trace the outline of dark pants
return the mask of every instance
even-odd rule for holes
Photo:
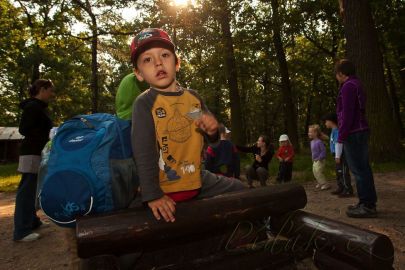
[[[19,184],[15,202],[14,225],[14,240],[19,240],[32,233],[32,230],[38,228],[42,224],[39,218],[36,214],[35,203],[35,198],[37,186],[37,174],[27,173],[23,173],[21,180]]]
[[[346,159],[345,155],[343,152],[342,155],[340,159],[340,163],[335,163],[335,168],[337,185],[339,190],[343,190],[347,191],[352,192],[353,190],[351,183],[351,179],[350,172]]]
[[[249,165],[245,167],[246,173],[247,178],[249,186],[253,186],[252,185],[253,180],[259,180],[261,185],[262,186],[266,186],[266,181],[268,177],[268,170],[262,167],[258,167],[256,170],[253,166]]]
[[[292,176],[292,167],[293,163],[291,162],[286,162],[282,161],[284,162],[280,162],[279,166],[279,170],[277,178],[277,182],[288,182],[291,180]]]
[[[376,192],[374,184],[373,174],[371,168],[369,164],[368,143],[370,132],[368,131],[362,131],[350,134],[349,134],[344,144],[344,154],[346,155],[347,163],[355,178],[357,191],[359,199],[359,203],[363,204],[367,207],[372,208],[376,206],[377,198]]]

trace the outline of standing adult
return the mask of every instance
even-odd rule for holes
[[[50,80],[42,79],[38,79],[28,89],[30,98],[23,101],[20,106],[23,110],[21,121],[19,127],[19,131],[24,137],[20,150],[18,171],[22,173],[22,177],[18,187],[16,198],[14,218],[14,235],[13,237],[15,241],[32,241],[39,238],[41,235],[32,231],[48,223],[42,223],[36,214],[35,203],[35,198],[38,172],[41,159],[41,152],[45,145],[49,139],[49,132],[52,127],[52,122],[48,115],[47,109],[49,100],[54,96],[54,85]]]
[[[337,143],[343,145],[343,150],[347,160],[350,169],[354,175],[359,201],[357,205],[349,206],[346,212],[347,216],[355,218],[368,218],[377,216],[376,206],[377,198],[372,171],[369,163],[368,144],[370,133],[370,129],[366,120],[365,114],[366,106],[366,94],[360,81],[355,75],[355,67],[353,63],[345,58],[336,63],[335,68],[336,77],[341,85],[337,98],[337,106],[336,110],[337,114],[339,131]]]
[[[254,153],[254,161],[252,165],[247,165],[245,168],[247,178],[250,189],[253,187],[253,180],[259,180],[261,186],[266,186],[266,181],[269,175],[268,170],[268,165],[274,154],[274,149],[272,145],[268,136],[264,135],[260,135],[257,141],[254,146],[248,147],[240,146],[236,146],[239,151],[243,152]]]

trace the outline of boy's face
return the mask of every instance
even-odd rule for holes
[[[134,72],[139,81],[145,81],[149,83],[151,87],[157,90],[164,91],[176,91],[176,74],[179,70],[180,62],[175,63],[175,55],[170,49],[163,47],[152,47],[146,50],[138,56],[136,64],[137,64],[137,69],[134,70]]]
[[[338,127],[337,126],[334,122],[329,120],[325,120],[325,126],[330,129],[334,128]]]

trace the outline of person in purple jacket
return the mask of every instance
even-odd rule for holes
[[[347,216],[355,218],[369,218],[377,216],[376,206],[377,198],[372,171],[369,164],[368,143],[370,131],[365,115],[366,103],[366,95],[361,83],[355,76],[355,66],[350,60],[342,59],[336,63],[335,68],[336,77],[341,85],[337,98],[337,106],[336,111],[338,119],[339,134],[338,135],[337,144],[342,144],[344,153],[347,159],[348,165],[354,176],[359,200],[358,204],[349,206],[346,212]]]

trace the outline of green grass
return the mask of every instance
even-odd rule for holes
[[[293,171],[293,181],[299,182],[303,182],[314,181],[314,177],[312,171],[312,165],[311,154],[308,149],[304,149],[300,154],[296,154],[294,158]],[[388,172],[401,170],[405,170],[405,152],[398,160],[389,162],[373,163],[370,164],[374,173],[384,173]],[[334,160],[328,151],[327,156],[325,170],[325,174],[327,179],[335,179],[335,173]],[[274,182],[277,176],[279,163],[277,159],[274,156],[269,165],[270,180]],[[252,155],[248,154],[241,154],[241,170],[243,171],[245,166],[253,163],[253,159]]]
[[[0,192],[15,192],[21,179],[21,175],[17,170],[18,164],[16,163],[9,163],[7,164],[0,164]]]
[[[397,158],[397,160],[388,162],[380,162],[382,163],[371,162],[370,166],[371,165],[373,172],[384,173],[392,171],[405,170],[405,152],[403,152],[400,157]]]

